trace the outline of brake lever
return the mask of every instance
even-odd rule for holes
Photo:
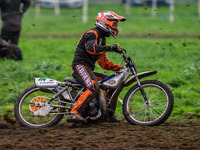
[[[127,60],[126,51],[124,48],[122,52],[123,53],[123,57],[125,61]]]

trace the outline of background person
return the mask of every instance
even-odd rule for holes
[[[17,46],[19,41],[20,34],[21,28],[21,24],[23,15],[27,10],[30,6],[31,2],[31,0],[0,0],[1,16],[2,23],[1,32],[1,38],[13,45]],[[21,4],[23,4],[22,9],[21,8]]]

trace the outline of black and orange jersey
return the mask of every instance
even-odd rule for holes
[[[95,67],[95,63],[97,62],[103,69],[115,71],[120,71],[118,70],[122,67],[110,61],[106,58],[106,52],[108,52],[112,51],[112,46],[106,46],[106,32],[105,32],[97,27],[87,31],[80,39],[78,44],[74,55],[74,59],[72,63],[72,65],[75,65],[82,64],[87,66],[93,71]]]

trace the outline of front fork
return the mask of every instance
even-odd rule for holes
[[[133,74],[134,74],[139,87],[140,91],[143,96],[145,104],[146,107],[149,108],[151,107],[151,105],[150,101],[149,101],[147,96],[142,86],[140,81],[134,68],[132,68],[133,72]]]

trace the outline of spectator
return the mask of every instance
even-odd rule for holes
[[[8,42],[9,40],[11,44],[19,45],[18,44],[19,39],[20,35],[21,27],[21,22],[23,15],[27,10],[29,7],[31,3],[31,0],[0,0],[1,15],[2,23],[1,34],[1,38],[2,38]],[[23,6],[22,9],[20,9],[21,5],[22,2]]]

